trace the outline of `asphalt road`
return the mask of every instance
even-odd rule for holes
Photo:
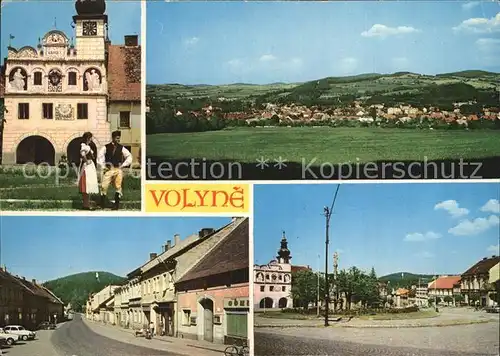
[[[97,334],[92,331],[84,324],[79,315],[75,315],[73,320],[63,324],[52,334],[51,343],[61,356],[181,356],[178,354],[156,350],[137,346],[117,341]]]
[[[342,341],[327,339],[316,339],[287,335],[281,335],[270,333],[264,333],[255,331],[255,356],[296,356],[300,355],[335,356],[363,356],[367,355],[374,356],[378,355],[383,356],[480,356],[484,356],[484,354],[475,353],[453,352],[449,351],[401,347],[391,347],[379,345],[373,345]]]

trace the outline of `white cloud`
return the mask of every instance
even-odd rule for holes
[[[259,58],[260,63],[261,62],[268,62],[273,61],[277,59],[274,55],[270,54],[265,54],[263,55]]]
[[[239,67],[243,65],[243,64],[242,60],[238,59],[232,59],[227,62],[227,64],[231,67]]]
[[[358,66],[358,60],[355,58],[351,57],[347,57],[345,58],[344,58],[339,61],[337,69],[344,75],[353,73],[356,69]]]
[[[490,199],[480,210],[483,212],[487,212],[491,213],[500,214],[500,204],[499,200],[495,199]]]
[[[469,210],[465,208],[460,208],[458,202],[454,200],[448,200],[439,203],[435,205],[434,210],[439,210],[441,209],[447,211],[451,216],[455,218],[463,216],[468,214]]]
[[[500,31],[500,11],[496,16],[490,19],[486,18],[472,18],[465,20],[457,26],[452,28],[455,32],[459,32],[478,33],[476,34],[485,33],[492,33]]]
[[[500,245],[498,244],[496,245],[492,245],[487,248],[487,251],[495,254],[498,255],[500,254]]]
[[[428,251],[422,251],[415,254],[415,257],[419,258],[426,259],[434,257],[434,256],[435,255]]]
[[[441,238],[441,235],[437,233],[431,231],[423,234],[421,233],[415,233],[407,234],[404,239],[404,241],[413,242],[419,242],[424,241],[433,240]]]
[[[468,11],[469,11],[481,4],[480,3],[479,1],[472,1],[470,2],[469,2],[462,4],[462,9]]]
[[[475,41],[475,43],[478,49],[483,52],[492,52],[496,51],[500,49],[500,39],[492,38],[481,38]]]
[[[492,227],[499,225],[500,221],[499,217],[494,215],[489,216],[491,217],[485,218],[477,218],[473,220],[465,220],[461,222],[456,226],[448,230],[448,232],[454,235],[460,236],[475,235],[479,234],[487,230]]]
[[[410,26],[406,26],[390,27],[385,25],[379,24],[375,24],[369,30],[361,32],[361,36],[366,37],[378,37],[383,38],[394,35],[398,35],[414,33],[420,32],[421,31]]]
[[[188,46],[193,46],[197,44],[200,40],[198,37],[193,37],[186,39],[184,42],[185,45]]]

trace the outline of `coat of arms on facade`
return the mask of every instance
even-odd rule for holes
[[[62,73],[56,70],[54,70],[50,72],[48,77],[49,81],[48,91],[51,92],[62,92]]]
[[[72,104],[60,104],[56,106],[55,111],[55,119],[58,120],[73,120],[73,114],[74,108],[70,105]]]

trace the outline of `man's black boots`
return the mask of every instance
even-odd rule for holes
[[[106,209],[106,195],[102,195],[101,193],[100,200],[100,206],[102,209]]]
[[[120,195],[119,193],[115,193],[115,199],[113,207],[113,210],[119,210],[120,199]]]

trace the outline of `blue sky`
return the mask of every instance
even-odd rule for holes
[[[124,276],[147,261],[151,252],[161,252],[161,247],[170,239],[174,244],[174,234],[180,234],[181,240],[203,228],[219,228],[230,222],[231,218],[173,218],[139,217],[114,218],[104,217],[53,217],[5,216],[0,218],[1,254],[1,265],[5,264],[10,272],[31,279],[46,281],[72,274],[90,271],[105,271]]]
[[[327,77],[376,72],[381,73],[408,71],[431,74],[470,69],[500,71],[500,4],[495,2],[416,1],[322,2],[159,2],[147,3],[147,84],[173,83],[190,84],[207,84],[297,82]]]
[[[54,29],[54,19],[58,30],[64,31],[69,38],[74,37],[74,31],[71,26],[72,18],[76,13],[74,1],[67,0],[63,1],[50,1],[8,2],[2,5],[1,38],[1,59],[6,58],[9,42],[9,34],[13,34],[12,46],[18,48],[29,45],[36,47],[39,37],[41,38],[49,31]],[[113,44],[123,44],[125,35],[140,34],[141,24],[141,7],[140,2],[134,1],[119,2],[115,1],[107,1],[107,9],[109,28],[109,35]]]
[[[498,255],[500,206],[498,201],[500,194],[500,184],[467,184],[448,183],[444,184],[342,184],[339,190],[330,229],[330,270],[333,264],[332,259],[334,251],[339,251],[339,269],[354,266],[367,270],[374,266],[378,275],[404,271],[416,273],[443,274],[461,273],[483,257]],[[336,187],[332,184],[312,185],[258,185],[254,187],[254,233],[255,263],[265,264],[275,257],[280,245],[282,230],[286,231],[292,256],[292,265],[310,265],[315,271],[318,267],[318,253],[320,257],[320,268],[324,270],[325,230],[325,219],[323,215],[323,206],[330,206]]]

